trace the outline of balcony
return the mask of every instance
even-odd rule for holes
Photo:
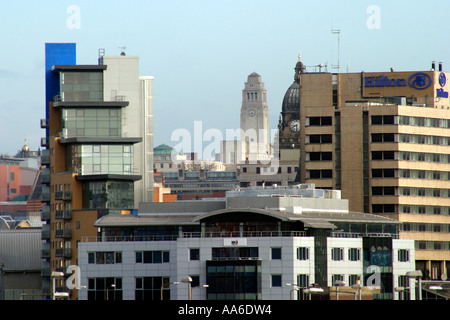
[[[70,248],[64,248],[62,249],[56,249],[55,254],[56,257],[61,258],[71,258],[72,256],[72,249]]]
[[[49,187],[45,186],[42,187],[41,197],[41,201],[44,202],[50,202],[50,191]]]
[[[50,226],[49,224],[46,224],[42,225],[41,241],[42,240],[49,240],[50,238]]]
[[[42,129],[49,128],[49,123],[48,119],[40,119],[40,126]]]
[[[41,254],[41,258],[46,259],[46,258],[50,258],[51,254],[50,256],[50,247],[49,243],[43,243],[42,245]]]
[[[59,200],[68,201],[72,200],[72,192],[70,191],[56,191],[55,194],[55,200]]]
[[[55,219],[70,220],[72,217],[72,211],[70,210],[56,210],[55,217]]]
[[[46,149],[44,149],[43,151],[42,149],[41,160],[41,164],[44,165],[49,165],[50,163],[50,150]]]
[[[41,220],[44,221],[50,221],[50,207],[48,205],[44,205],[42,208],[41,215]]]
[[[59,229],[55,231],[55,238],[64,239],[70,239],[72,236],[72,230],[70,229]]]
[[[49,145],[49,139],[45,137],[41,138],[41,146],[44,147],[48,147]]]
[[[46,168],[45,167],[42,171],[41,178],[41,182],[44,184],[49,184],[50,182],[50,169]]]

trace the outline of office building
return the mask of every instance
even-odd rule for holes
[[[431,70],[421,71],[396,71],[392,68],[387,72],[333,73],[323,72],[309,72],[305,67],[299,75],[300,147],[300,182],[313,183],[319,188],[338,189],[342,191],[342,197],[349,200],[350,210],[386,216],[403,222],[400,232],[400,238],[415,240],[417,269],[422,269],[425,278],[440,279],[450,272],[450,136],[449,73],[443,71],[442,64],[432,63]]]
[[[138,214],[116,216],[110,215],[102,217],[95,222],[95,226],[101,230],[99,236],[85,237],[79,245],[79,265],[81,269],[81,286],[86,287],[78,297],[83,300],[179,300],[183,299],[206,300],[275,300],[304,299],[303,290],[314,284],[323,288],[329,299],[336,280],[345,281],[348,289],[359,281],[365,292],[372,290],[371,299],[398,299],[398,294],[393,291],[404,280],[406,272],[414,270],[414,245],[412,240],[398,240],[399,221],[379,216],[348,211],[348,200],[340,199],[340,191],[315,189],[313,185],[299,185],[288,187],[255,187],[244,190],[227,192],[226,198],[195,201],[178,201],[171,203],[141,203]],[[376,281],[371,281],[375,271]]]
[[[76,64],[76,46],[72,43],[49,43],[45,45],[46,68],[46,118],[41,120],[41,127],[46,130],[46,135],[42,140],[44,169],[42,175],[42,199],[47,205],[43,207],[42,214],[43,226],[42,237],[45,241],[43,251],[44,264],[42,269],[44,292],[49,292],[52,272],[59,272],[64,275],[56,279],[56,291],[70,293],[70,297],[76,297],[76,292],[69,292],[65,284],[64,274],[69,266],[77,264],[77,246],[82,236],[96,235],[97,231],[93,224],[99,217],[109,214],[121,214],[135,210],[141,201],[153,201],[153,173],[152,156],[153,146],[152,87],[153,77],[139,77],[139,58],[135,56],[127,56],[123,53],[119,56],[106,56],[104,50],[99,50],[98,63],[90,65]]]

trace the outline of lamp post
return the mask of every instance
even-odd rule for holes
[[[194,286],[196,287],[191,287],[191,300],[192,298],[192,293],[193,289],[200,288],[207,288],[210,286],[207,284],[202,284],[204,285]]]
[[[51,274],[52,282],[52,300],[56,300],[56,295],[57,297],[56,290],[56,278],[60,278],[64,277],[64,273],[62,272],[53,271]]]
[[[115,285],[116,284],[111,284],[111,286],[107,287],[107,293],[106,291],[107,294],[106,299],[108,302],[109,298],[109,288],[112,288],[114,291]]]
[[[293,292],[296,291],[300,291],[300,287],[298,285],[290,283],[286,283],[286,286],[293,286],[294,288],[290,290],[290,300],[293,300]]]
[[[336,300],[339,300],[339,294],[338,287],[340,286],[344,286],[345,284],[345,282],[340,280],[336,280],[334,284],[336,287]]]
[[[406,273],[406,275],[408,278],[412,278],[417,279],[418,283],[418,298],[415,299],[418,300],[422,300],[422,289],[421,278],[423,275],[421,270],[414,270],[416,271],[411,271]]]
[[[358,300],[361,300],[361,292],[362,286],[359,279],[358,281],[357,279],[356,283],[351,286],[353,289],[357,290],[358,294]],[[356,293],[355,295],[355,301],[356,299]]]
[[[397,287],[393,289],[395,290],[394,291],[399,293],[399,295],[399,300],[403,300],[404,299],[400,299],[400,297],[403,295],[400,295],[402,293],[409,292],[410,290],[409,288],[403,287]]]
[[[304,293],[308,294],[308,300],[311,300],[311,295],[313,294],[317,294],[322,293],[325,291],[321,288],[317,287],[311,287],[303,290],[303,294]]]
[[[428,289],[434,291],[435,293],[435,300],[437,300],[437,291],[444,289],[440,286],[434,285],[432,285],[428,287]]]
[[[164,285],[165,284],[161,285],[161,289],[160,289],[161,291],[160,292],[161,300],[163,300],[163,291]],[[169,288],[171,284],[178,285],[181,283],[179,282],[172,282],[168,283],[169,286]]]
[[[191,285],[193,280],[192,279],[189,275],[187,278],[185,278],[181,279],[182,284],[183,283],[187,283],[188,285],[188,300],[192,300],[192,289]]]

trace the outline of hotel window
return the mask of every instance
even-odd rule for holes
[[[399,250],[398,251],[398,261],[401,262],[408,262],[410,261],[409,256],[409,250],[401,249]]]
[[[358,248],[349,248],[348,251],[348,259],[351,261],[360,261],[360,249]]]
[[[309,279],[309,275],[305,274],[298,274],[297,277],[297,285],[302,288],[306,288],[310,286]]]
[[[300,260],[309,260],[309,248],[307,247],[300,247],[298,248],[297,249],[297,259]]]
[[[342,261],[343,259],[343,248],[332,248],[331,252],[332,260],[335,261]]]

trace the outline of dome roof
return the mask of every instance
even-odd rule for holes
[[[288,89],[285,94],[282,105],[282,112],[291,111],[299,112],[300,106],[300,96],[299,83],[295,81],[292,84]]]

